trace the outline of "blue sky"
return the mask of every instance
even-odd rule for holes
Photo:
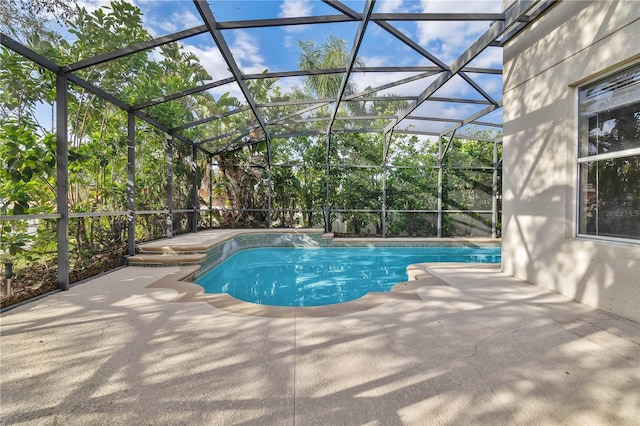
[[[234,30],[224,30],[223,34],[241,70],[245,73],[259,73],[266,69],[273,71],[296,70],[299,55],[298,40],[314,39],[319,42],[326,40],[330,33],[343,38],[350,49],[357,29],[358,22]],[[490,22],[423,22],[395,21],[392,25],[417,42],[440,60],[449,64],[467,49],[475,39],[489,28]],[[318,0],[210,0],[209,3],[217,21],[226,21],[340,14],[337,10]],[[434,65],[429,61],[409,48],[376,24],[370,22],[358,56],[369,66]],[[191,0],[168,1],[148,0],[129,0],[142,10],[146,27],[156,37],[203,24]],[[502,0],[481,1],[433,0],[377,0],[373,13],[398,12],[428,12],[432,13],[501,12]],[[231,76],[221,55],[209,35],[204,35],[180,41],[185,49],[196,54],[215,81]],[[481,99],[480,95],[461,78],[455,77],[437,92],[434,96]],[[412,74],[361,73],[353,75],[353,81],[360,90],[368,86],[374,87]],[[446,104],[425,115],[455,118],[466,117],[483,107],[478,105]],[[470,74],[495,100],[501,100],[501,75]],[[500,48],[489,48],[469,65],[484,68],[502,68],[502,52]],[[418,95],[433,79],[423,79],[387,91],[402,95]],[[241,98],[239,88],[234,84],[212,89],[212,94],[217,97],[226,91]],[[78,2],[90,10],[110,3],[104,0],[86,0]],[[286,93],[288,87],[301,84],[302,78],[281,79],[279,84]],[[365,0],[342,2],[359,13],[363,11]],[[502,121],[495,112],[495,120]]]

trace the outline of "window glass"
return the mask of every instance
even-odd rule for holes
[[[582,137],[580,151],[580,156],[590,156],[640,147],[640,139],[638,123],[640,116],[640,66],[633,69],[623,72],[608,80],[599,83],[580,92],[580,113]]]
[[[640,66],[636,66],[580,90],[579,99],[580,104],[578,173],[579,179],[579,217],[578,234],[640,240]]]
[[[640,239],[640,199],[638,195],[638,189],[640,185],[640,156],[622,158],[584,163],[580,165],[580,174],[583,182],[581,191],[582,219],[580,226],[580,232],[584,234],[623,238]]]

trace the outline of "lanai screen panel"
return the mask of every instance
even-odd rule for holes
[[[414,127],[413,132],[420,132],[420,127],[403,122],[415,118],[419,109],[425,112],[420,121],[437,115],[421,107],[424,102],[436,98],[500,105],[497,79],[487,79],[486,75],[499,75],[501,66],[500,47],[505,40],[553,3],[549,1],[526,1],[509,3],[503,12],[504,1],[470,2],[462,10],[460,2],[334,1],[273,1],[213,2],[195,0],[191,2],[142,2],[140,18],[146,30],[128,34],[125,28],[116,30],[113,37],[76,40],[70,35],[69,42],[90,43],[93,48],[73,57],[61,60],[62,70],[74,73],[71,77],[111,97],[119,107],[140,111],[139,118],[149,113],[151,123],[171,132],[180,131],[191,122],[220,116],[219,108],[210,108],[208,96],[201,96],[193,103],[188,96],[202,91],[214,97],[225,94],[252,112],[245,117],[241,133],[251,132],[251,125],[260,129],[253,134],[268,142],[272,137],[270,127],[280,124],[278,118],[297,112],[271,102],[298,99],[303,95],[317,100],[328,99],[329,122],[324,132],[373,128],[368,124],[359,126],[337,119],[345,115],[382,115],[383,133]],[[415,82],[413,93],[406,94],[392,85],[420,72],[431,73],[436,80]],[[216,130],[203,127],[203,131],[179,134],[189,141],[198,143],[220,135],[206,133]],[[181,82],[174,78],[180,63],[193,65],[194,74]],[[119,81],[104,80],[101,74],[105,67],[121,69]],[[237,135],[241,142],[222,145],[224,150],[236,150],[256,139]],[[148,98],[132,95],[129,86],[148,86]],[[169,105],[166,112],[157,105],[169,102],[181,104],[190,114]],[[377,96],[407,96],[392,102],[375,100]],[[456,119],[463,121],[468,117],[466,108],[455,110]],[[236,85],[222,94],[220,87],[233,81]],[[355,99],[356,93],[367,90],[368,99]],[[143,59],[153,59],[153,65],[142,66]],[[199,147],[209,153],[221,147]],[[273,90],[260,84],[268,79]],[[429,129],[423,133],[430,136],[438,131]],[[317,115],[307,113],[306,118],[315,119]],[[255,77],[266,72],[270,77]],[[69,34],[78,34],[78,27]]]
[[[34,207],[52,202],[51,195],[36,201],[5,204],[0,220],[23,227],[26,220],[58,225],[54,243],[49,231],[50,252],[58,255],[59,288],[68,288],[70,251],[88,244],[123,246],[132,255],[137,242],[211,226],[324,226],[328,230],[358,235],[421,236],[493,235],[499,219],[500,152],[496,145],[501,133],[501,45],[553,5],[554,0],[468,2],[372,0],[364,1],[305,0],[195,1],[123,1],[98,10],[98,4],[91,4],[49,44],[34,36],[19,42],[2,33],[3,58],[10,66],[16,55],[31,61],[51,75],[35,70],[25,78],[42,75],[28,95],[38,94],[49,118],[55,104],[60,119],[41,130],[57,141],[48,148],[57,154],[55,211]],[[73,187],[110,189],[95,193],[110,199],[81,209],[69,205],[66,181]],[[2,114],[12,120],[10,97],[21,77],[4,72]],[[90,222],[110,231],[112,240],[84,238],[82,228]],[[99,164],[106,173],[101,174],[77,168],[82,162]],[[464,158],[466,138],[479,144],[472,151],[483,154]],[[92,117],[74,114],[91,103],[100,108]],[[107,139],[113,149],[80,152]],[[101,120],[115,131],[101,133]],[[93,251],[77,249],[78,256]],[[18,179],[17,173],[2,180]]]

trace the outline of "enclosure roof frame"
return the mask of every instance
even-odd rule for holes
[[[217,120],[250,111],[256,123],[225,137],[234,138],[225,145],[231,150],[238,149],[237,139],[241,140],[257,128],[263,130],[260,140],[244,140],[242,146],[265,141],[269,150],[271,137],[287,137],[291,134],[315,133],[315,131],[286,133],[271,131],[270,127],[295,117],[296,122],[305,122],[303,115],[318,108],[333,104],[326,133],[354,132],[355,129],[333,129],[341,103],[349,101],[370,102],[404,100],[409,102],[408,106],[391,117],[387,114],[380,117],[390,122],[379,130],[384,133],[413,134],[425,136],[446,136],[469,124],[501,129],[501,123],[479,120],[484,116],[502,107],[502,101],[494,99],[469,73],[501,75],[502,70],[467,66],[473,59],[488,47],[501,47],[524,28],[555,5],[558,0],[515,0],[501,13],[374,13],[375,0],[367,0],[363,12],[355,11],[338,0],[322,0],[338,14],[283,18],[251,19],[239,21],[217,21],[209,4],[204,0],[192,0],[204,24],[91,57],[66,65],[61,65],[35,52],[4,34],[0,34],[0,40],[2,45],[58,75],[67,75],[68,81],[85,89],[173,137],[199,149],[210,157],[226,151],[204,149],[203,142],[224,139],[221,135],[211,135],[194,141],[180,132]],[[209,33],[228,66],[232,76],[131,105],[80,77],[78,71],[168,44]],[[247,74],[243,73],[226,41],[223,30],[340,23],[358,23],[347,65],[330,69],[292,70]],[[491,26],[461,55],[448,65],[395,27],[393,23],[403,21],[429,21],[433,22],[462,21],[491,21]],[[228,84],[237,84],[244,97],[242,106],[174,127],[167,125],[144,110],[150,107],[201,93]],[[262,103],[256,102],[246,81],[271,78],[304,77],[314,75],[343,73],[340,89],[333,99],[307,99]],[[356,61],[358,51],[371,22],[432,63],[432,66],[358,67]],[[469,117],[441,117],[418,113],[418,109],[425,101],[452,102],[487,106]],[[402,74],[395,81],[354,94],[346,94],[344,89],[352,75],[360,72],[381,72]],[[376,97],[373,93],[433,75],[438,75],[423,91],[415,96]],[[456,75],[470,85],[481,99],[433,96],[439,89]],[[439,132],[399,128],[405,119],[423,122],[449,122],[454,124]],[[270,119],[266,118],[264,111],[274,107],[297,104],[310,106]],[[363,128],[362,131],[370,132],[372,128]],[[408,78],[405,73],[417,73]],[[353,120],[364,120],[361,116]]]

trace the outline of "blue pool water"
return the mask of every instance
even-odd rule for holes
[[[410,264],[424,262],[500,262],[501,253],[500,248],[450,247],[431,247],[427,248],[263,248],[240,251],[194,282],[204,287],[206,293],[227,293],[240,300],[260,304],[276,306],[315,306],[339,303],[357,299],[370,292],[388,292],[396,283],[407,281],[406,267]]]

